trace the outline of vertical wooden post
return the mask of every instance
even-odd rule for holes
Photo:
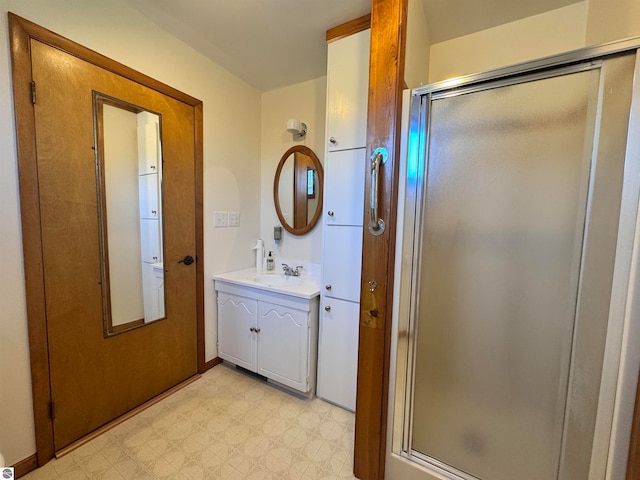
[[[370,70],[368,112],[368,138],[367,145],[368,159],[376,148],[386,148],[389,160],[380,168],[378,193],[379,205],[379,216],[386,224],[385,232],[376,237],[368,231],[371,183],[369,162],[366,169],[365,207],[359,340],[358,383],[355,430],[354,473],[359,478],[366,480],[382,479],[384,475],[391,317],[392,310],[397,201],[399,140],[398,131],[400,123],[402,86],[404,82],[404,65],[406,12],[407,0],[372,0]]]
[[[640,480],[640,372],[639,374],[638,385],[636,393],[635,408],[632,427],[631,438],[627,468],[626,480]]]

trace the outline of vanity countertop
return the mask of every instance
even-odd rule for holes
[[[320,295],[320,278],[304,274],[297,277],[287,276],[280,272],[266,272],[268,271],[257,272],[255,268],[214,275],[213,279],[217,282],[225,282],[249,287],[274,293],[278,293],[306,299],[311,299]]]

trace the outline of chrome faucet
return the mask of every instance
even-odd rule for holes
[[[285,275],[292,276],[300,276],[301,272],[299,271],[304,268],[301,266],[296,266],[295,270],[290,267],[286,264],[282,264],[282,268],[284,272]]]

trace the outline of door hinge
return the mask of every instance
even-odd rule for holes
[[[36,105],[36,85],[35,81],[31,81],[30,84],[31,94],[31,98],[32,104]]]
[[[49,404],[49,413],[51,420],[54,420],[55,418],[55,406],[53,401],[50,401]]]

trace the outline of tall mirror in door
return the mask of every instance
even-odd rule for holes
[[[274,202],[277,215],[283,227],[290,233],[294,235],[302,235],[308,233],[317,223],[322,209],[323,173],[322,165],[314,152],[306,146],[296,145],[285,152],[280,161],[277,168],[274,181]]]
[[[94,120],[96,140],[96,166],[101,255],[104,331],[105,337],[138,327],[165,317],[162,219],[162,167],[161,116],[134,105],[94,92]]]

